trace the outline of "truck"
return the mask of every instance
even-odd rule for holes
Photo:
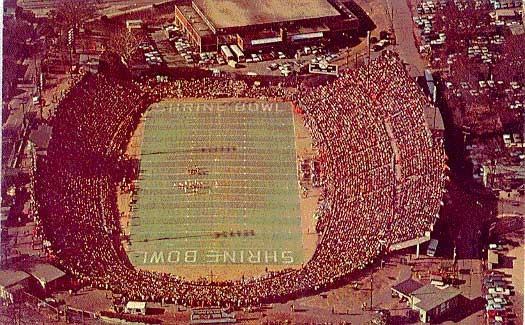
[[[228,46],[229,45],[222,45],[221,48],[222,55],[223,55],[225,60],[228,61],[233,60],[234,58],[234,56],[232,52]]]
[[[242,62],[245,62],[245,58],[244,54],[241,49],[240,49],[238,45],[234,44],[230,46],[231,50],[233,54],[236,58],[238,63]]]
[[[427,251],[426,255],[429,256],[434,257],[435,255],[438,244],[438,240],[436,239],[430,239],[427,249]]]

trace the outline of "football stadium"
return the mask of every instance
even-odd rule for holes
[[[153,104],[145,117],[145,129],[141,141],[140,175],[135,187],[138,191],[136,207],[132,213],[137,216],[131,220],[129,256],[135,266],[165,265],[164,270],[179,269],[184,265],[215,264],[295,265],[303,262],[296,155],[292,109],[290,103],[280,102],[220,100],[216,101],[168,101]]]
[[[131,300],[169,302],[190,306],[242,307],[282,301],[329,290],[351,280],[354,275],[395,249],[427,240],[438,215],[445,185],[445,156],[442,142],[433,138],[423,115],[424,108],[432,104],[410,76],[396,53],[386,51],[366,67],[344,71],[337,77],[320,85],[288,87],[257,85],[244,80],[207,77],[199,79],[172,79],[162,83],[154,78],[133,80],[116,77],[107,71],[84,75],[61,100],[52,123],[53,133],[45,160],[38,162],[36,181],[39,216],[44,236],[50,243],[50,258],[82,284],[113,291]],[[312,215],[302,216],[296,130],[297,120],[309,132],[313,149],[320,166],[320,192]],[[271,268],[257,275],[232,279],[190,279],[177,271],[188,263],[196,269],[210,269],[212,264],[225,265],[240,270],[253,264]],[[303,239],[305,234],[302,217],[314,221],[318,239],[313,254],[305,253]],[[119,204],[120,191],[130,196],[130,211],[123,211]],[[141,150],[134,156],[129,154],[129,145],[135,141]],[[152,264],[168,265],[170,272],[149,269]],[[122,223],[123,218],[129,218],[129,227]]]

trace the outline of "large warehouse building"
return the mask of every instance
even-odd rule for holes
[[[194,0],[183,4],[176,6],[175,13],[177,24],[184,29],[194,44],[199,48],[201,52],[216,51],[224,44],[237,44],[244,52],[271,46],[284,47],[292,43],[299,43],[333,37],[341,33],[355,31],[359,24],[358,20],[350,11],[343,1],[335,0],[270,0],[262,1],[240,0]]]

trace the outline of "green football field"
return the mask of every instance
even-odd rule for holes
[[[128,253],[134,266],[172,264],[228,264],[295,265],[303,262],[301,224],[292,110],[289,103],[265,102],[187,102],[165,101],[153,105],[152,109],[147,113],[141,148],[140,176],[137,182],[138,194],[130,224],[131,242]]]

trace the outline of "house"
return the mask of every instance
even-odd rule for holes
[[[29,136],[29,140],[35,145],[37,155],[47,155],[47,151],[48,147],[52,134],[52,127],[48,125],[42,124],[36,129],[31,131]]]
[[[411,294],[415,291],[419,289],[424,286],[423,284],[410,278],[406,280],[399,283],[395,285],[391,288],[393,295],[395,295],[407,301],[407,305],[409,305],[410,306],[412,302],[412,298]]]
[[[422,322],[427,323],[446,314],[447,313],[457,307],[461,291],[452,287],[447,287],[443,289],[440,289],[431,284],[427,284],[411,293],[411,308],[419,313],[421,323]]]
[[[142,27],[143,21],[141,20],[127,20],[126,23],[126,27],[130,32],[134,29],[141,29]]]
[[[3,7],[3,13],[4,17],[8,17],[11,18],[16,19],[16,15],[18,7],[17,5],[17,1],[15,0],[4,0]]]
[[[147,306],[146,302],[134,301],[129,301],[126,305],[123,312],[136,315],[145,315],[146,313]]]
[[[25,267],[25,271],[33,278],[33,287],[36,291],[41,293],[46,294],[60,287],[62,283],[66,276],[66,273],[52,265],[47,263],[33,262],[35,263],[30,263]]]
[[[17,301],[17,297],[19,293],[29,286],[29,282],[30,276],[26,273],[21,271],[7,270],[0,270],[0,302],[4,304],[10,304]]]
[[[444,315],[458,305],[459,297],[461,292],[458,289],[448,286],[442,289],[430,284],[425,285],[410,278],[391,287],[392,293],[393,296],[397,296],[405,300],[411,309],[419,313],[420,321],[426,323],[431,321]]]

